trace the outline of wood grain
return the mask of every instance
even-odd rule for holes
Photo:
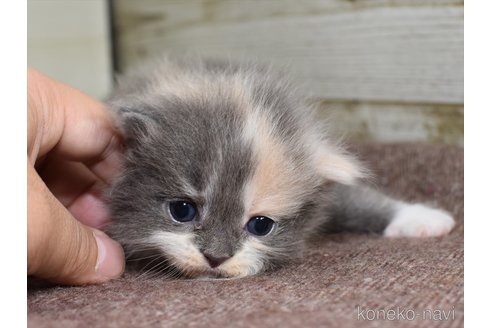
[[[366,102],[340,102],[323,100],[318,102],[320,117],[330,125],[335,134],[349,140],[367,141],[374,140],[386,143],[403,142],[422,142],[440,144],[449,144],[463,146],[464,124],[463,113],[465,108],[461,105],[413,104]]]
[[[323,117],[330,116],[330,121],[339,133],[351,139],[380,141],[384,142],[417,141],[463,145],[463,42],[463,1],[451,0],[311,0],[304,1],[292,0],[189,0],[185,1],[171,0],[115,0],[115,18],[119,58],[122,71],[147,58],[165,53],[173,55],[195,54],[236,58],[256,59],[261,62],[269,62],[290,73],[312,99],[320,104],[320,112]]]
[[[147,57],[164,52],[172,54],[197,53],[206,55],[255,58],[261,61],[271,61],[290,70],[297,79],[308,86],[313,97],[329,99],[463,104],[463,1],[420,1],[407,0],[393,1],[294,1],[189,1],[117,0],[115,6],[120,58],[123,69]]]

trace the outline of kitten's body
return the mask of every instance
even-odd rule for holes
[[[164,60],[128,76],[110,99],[109,105],[115,112],[126,141],[127,149],[124,173],[111,191],[110,205],[113,221],[107,232],[121,243],[129,256],[137,258],[155,255],[156,264],[160,259],[189,277],[208,275],[223,277],[239,277],[258,273],[301,256],[305,240],[323,228],[380,233],[390,236],[436,236],[449,232],[454,224],[452,218],[445,212],[420,205],[411,205],[386,197],[360,184],[366,173],[356,160],[326,135],[324,125],[316,119],[313,109],[280,77],[261,66],[215,61],[173,62]],[[197,211],[190,222],[178,222],[172,206],[181,206],[185,202]],[[255,235],[257,221],[274,222],[266,235]]]

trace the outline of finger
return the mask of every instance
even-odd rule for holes
[[[111,114],[104,108],[103,104],[93,99],[79,91],[59,82],[53,80],[32,69],[28,69],[28,100],[29,120],[35,122],[28,125],[29,130],[28,137],[31,161],[52,151],[69,160],[85,162],[90,169],[100,178],[107,183],[111,182],[117,174],[121,160],[121,148],[119,134],[114,126]]]
[[[97,183],[102,184],[101,180],[83,164],[79,162],[69,161],[62,159],[58,156],[53,156],[51,155],[44,161],[42,166],[36,168],[36,171],[53,195],[66,207],[73,203],[79,196],[88,190]]]
[[[50,156],[37,171],[39,175],[50,191],[60,202],[64,206],[68,209],[71,214],[80,222],[91,227],[99,229],[105,227],[110,220],[110,216],[104,198],[105,191],[108,187],[100,180],[82,163],[62,160],[55,156]]]
[[[106,204],[103,200],[102,192],[98,186],[94,185],[93,187],[80,195],[69,205],[67,207],[70,213],[80,222],[93,228],[102,229],[110,222],[110,214]]]
[[[124,269],[124,255],[121,246],[102,232],[88,227],[75,220],[68,211],[49,191],[32,166],[28,162],[28,274],[51,280],[59,283],[80,285],[103,282],[120,276]]]

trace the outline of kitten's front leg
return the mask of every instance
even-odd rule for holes
[[[428,237],[445,235],[450,232],[455,223],[451,215],[445,211],[422,204],[412,204],[394,199],[366,186],[358,185],[354,186],[336,185],[334,189],[333,204],[330,208],[331,219],[328,226],[339,231],[344,230],[362,232],[380,233],[389,237]]]

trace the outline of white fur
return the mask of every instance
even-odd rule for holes
[[[146,243],[158,246],[166,255],[170,256],[173,263],[184,269],[202,269],[208,266],[206,261],[202,254],[196,247],[193,242],[194,237],[193,234],[187,233],[176,233],[163,231],[159,231],[152,234],[146,241]]]
[[[252,238],[245,241],[242,247],[234,256],[219,267],[222,271],[226,273],[228,277],[243,277],[256,274],[262,270],[263,266],[263,255],[267,246]]]
[[[384,235],[388,237],[429,237],[445,235],[451,231],[455,223],[451,215],[448,213],[442,210],[429,207],[422,204],[400,204],[394,217],[384,231]]]
[[[189,233],[177,233],[160,231],[151,235],[146,241],[147,244],[155,245],[161,248],[162,250],[178,268],[196,277],[211,277],[208,271],[210,267],[201,253],[193,243],[194,235]],[[263,260],[262,255],[265,250],[266,246],[251,238],[245,242],[240,250],[230,259],[226,261],[215,270],[225,276],[231,278],[243,277],[258,273],[263,267]]]
[[[325,179],[348,185],[354,184],[357,180],[366,176],[366,174],[363,169],[356,160],[349,155],[338,149],[324,145],[317,150],[314,154],[314,162],[317,170]]]

